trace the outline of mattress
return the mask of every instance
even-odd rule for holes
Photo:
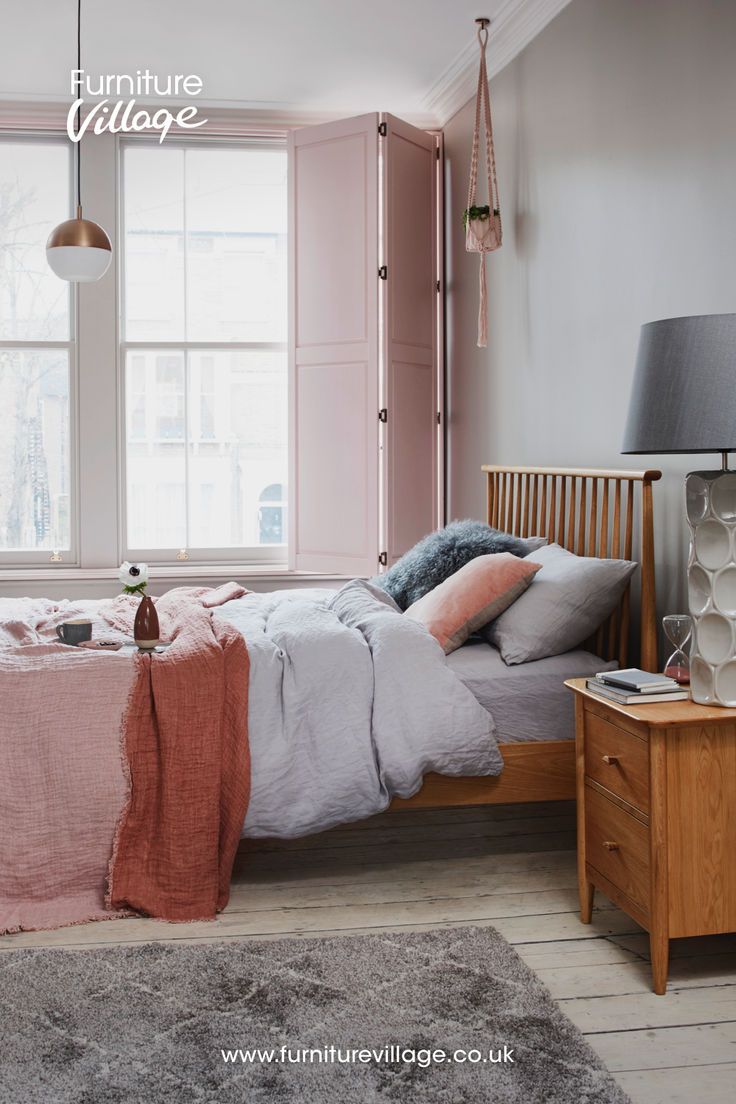
[[[563,684],[566,679],[574,677],[588,677],[599,671],[616,668],[617,663],[608,663],[589,652],[578,650],[518,665],[506,665],[496,648],[479,638],[472,639],[447,657],[448,666],[492,715],[496,723],[498,744],[574,739],[574,696]]]

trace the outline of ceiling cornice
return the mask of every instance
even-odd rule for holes
[[[488,78],[495,76],[520,53],[551,20],[568,4],[571,0],[509,0],[491,22],[487,56]],[[428,115],[434,117],[439,126],[443,126],[474,95],[477,85],[479,49],[475,34],[470,41],[427,92],[424,101]]]
[[[356,110],[307,110],[295,104],[211,100],[197,102],[199,114],[208,120],[201,130],[203,134],[233,134],[258,131],[283,131],[328,122],[355,115]],[[69,97],[29,97],[17,94],[0,92],[0,131],[64,130],[66,126],[70,103]],[[136,105],[149,111],[166,106],[174,115],[182,106],[191,106],[192,101],[169,99],[163,101],[136,97]],[[420,128],[431,131],[437,128],[436,117],[426,112],[402,112],[402,118]],[[93,98],[83,111],[83,115],[96,102]]]
[[[284,130],[331,121],[337,116],[334,111],[306,111],[297,105],[235,102],[229,101],[198,101],[196,105],[201,116],[207,120],[200,131],[205,134],[260,130]],[[65,130],[71,101],[66,97],[43,97],[33,98],[0,92],[0,130]],[[136,97],[137,106],[150,112],[163,107],[168,108],[175,116],[180,107],[191,106],[192,101],[168,99],[164,101]],[[82,111],[84,115],[96,101],[92,98]]]

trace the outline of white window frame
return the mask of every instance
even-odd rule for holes
[[[127,137],[118,141],[118,240],[119,302],[118,381],[118,415],[119,529],[121,536],[121,558],[165,566],[173,566],[183,561],[207,564],[259,564],[284,565],[288,558],[288,516],[287,521],[287,544],[280,546],[267,545],[221,549],[213,548],[159,549],[133,548],[127,544],[127,491],[126,452],[127,437],[125,387],[125,365],[128,352],[139,351],[181,352],[184,356],[185,378],[188,378],[188,356],[191,351],[209,351],[267,350],[287,352],[287,342],[248,342],[128,341],[124,332],[125,302],[124,244],[125,240],[124,209],[124,163],[125,149],[145,145],[159,145],[156,140],[144,137]],[[227,149],[260,148],[286,148],[286,138],[249,137],[224,139],[204,136],[190,139],[166,139],[166,148],[200,148],[204,145]]]
[[[80,543],[79,534],[80,513],[79,472],[79,417],[78,388],[79,366],[77,334],[78,330],[78,300],[76,285],[69,283],[69,335],[66,341],[13,341],[0,339],[0,349],[33,351],[38,350],[66,350],[68,358],[69,384],[69,472],[70,500],[69,505],[70,543],[68,548],[37,550],[0,550],[0,566],[18,568],[59,563],[69,566],[78,564]],[[4,148],[16,144],[45,144],[68,145],[68,139],[57,131],[0,130],[0,142]],[[73,217],[75,175],[74,158],[70,149],[69,164],[69,217]]]

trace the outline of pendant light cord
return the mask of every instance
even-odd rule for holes
[[[77,207],[79,211],[82,205],[81,200],[81,143],[79,139],[81,124],[81,102],[77,109],[76,126],[77,144]],[[78,76],[81,76],[81,0],[77,1],[77,66]]]

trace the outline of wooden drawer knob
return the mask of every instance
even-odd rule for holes
[[[618,765],[619,761],[618,757],[610,755],[602,755],[602,761],[608,765]]]
[[[608,851],[615,851],[619,850],[619,844],[613,841],[603,841],[603,847]]]

